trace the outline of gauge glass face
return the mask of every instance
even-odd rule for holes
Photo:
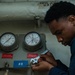
[[[1,44],[4,46],[10,46],[14,44],[16,39],[15,40],[15,36],[12,34],[4,34],[1,38]]]
[[[40,36],[36,33],[28,33],[30,34],[26,35],[25,40],[24,40],[27,44],[28,45],[33,46],[37,45],[40,41]]]

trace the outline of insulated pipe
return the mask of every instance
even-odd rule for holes
[[[23,3],[0,3],[0,21],[7,20],[34,20],[34,19],[35,16],[39,16],[41,18],[39,19],[43,19],[47,10],[48,10],[49,6],[42,6],[38,3],[40,2],[25,2]]]

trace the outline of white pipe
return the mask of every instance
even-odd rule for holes
[[[0,21],[5,20],[28,20],[26,19],[30,20],[28,19],[33,20],[35,16],[40,16],[41,19],[43,19],[47,10],[48,10],[49,6],[42,6],[38,4],[40,3],[36,2],[26,2],[22,3],[0,3]]]

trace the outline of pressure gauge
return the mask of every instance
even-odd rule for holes
[[[12,33],[11,32],[7,32],[3,34],[2,34],[0,38],[0,42],[1,50],[5,51],[6,52],[12,51],[16,49],[18,47],[17,42],[16,36]]]
[[[30,51],[35,51],[42,47],[42,40],[40,34],[36,32],[30,32],[26,34],[24,38],[24,45],[25,49],[29,50]]]

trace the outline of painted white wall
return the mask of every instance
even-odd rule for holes
[[[62,45],[59,43],[58,42],[56,38],[55,39],[55,35],[54,37],[50,32],[49,29],[46,24],[42,22],[41,25],[42,26],[38,28],[36,27],[35,26],[35,22],[33,21],[27,21],[29,22],[25,21],[27,22],[23,21],[2,21],[4,22],[0,22],[0,35],[5,32],[10,32],[19,34],[24,33],[24,34],[29,32],[32,31],[37,31],[37,32],[45,34],[46,38],[46,45],[49,51],[53,53],[51,54],[53,54],[55,58],[60,60],[65,64],[68,66],[69,66],[70,58],[70,50],[68,46],[66,47]],[[26,71],[22,70],[21,70],[17,71],[19,70],[9,72],[9,75],[31,75],[31,70],[30,69]],[[47,73],[41,73],[37,72],[37,73],[34,74],[36,75],[47,75]],[[5,71],[0,71],[0,75],[4,75]]]

